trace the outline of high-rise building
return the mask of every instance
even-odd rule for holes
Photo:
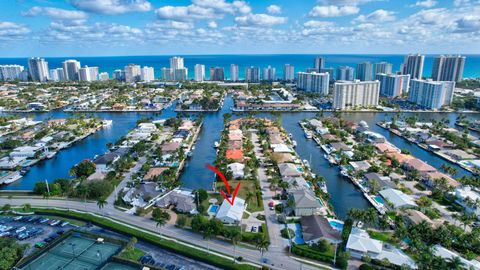
[[[392,97],[396,97],[401,96],[409,92],[410,78],[409,74],[402,75],[404,74],[391,74],[379,73],[374,76],[376,80],[380,81],[380,94],[383,96]]]
[[[264,67],[262,70],[262,80],[267,81],[274,81],[276,78],[276,71],[275,67],[271,67],[270,64],[268,67]]]
[[[375,63],[373,67],[373,75],[375,76],[380,73],[387,74],[392,74],[392,64],[387,62],[378,62],[380,63]]]
[[[405,56],[404,62],[401,67],[401,70],[403,74],[409,74],[411,79],[421,79],[423,75],[424,57],[425,59],[424,55],[418,54],[412,54]]]
[[[125,82],[135,82],[140,81],[141,77],[141,68],[139,65],[133,64],[128,64],[128,65],[124,67],[125,77]]]
[[[55,82],[59,81],[63,81],[64,79],[64,73],[63,68],[57,68],[53,69],[50,69],[50,73],[49,77],[51,81],[55,81]]]
[[[66,80],[74,81],[75,80],[79,80],[80,61],[70,59],[63,62],[64,78]]]
[[[78,74],[79,78],[78,76],[79,81],[97,81],[98,79],[98,67],[91,67],[85,66],[81,68],[80,67]]]
[[[224,81],[225,77],[224,76],[224,68],[222,67],[210,67],[209,71],[210,73],[210,81]]]
[[[174,79],[173,70],[171,68],[167,68],[163,67],[161,70],[161,77],[163,81],[173,81]]]
[[[120,69],[118,69],[114,71],[112,75],[112,79],[120,81],[124,81],[125,79],[125,71]]]
[[[466,57],[458,55],[454,56],[455,55],[449,55],[445,56],[441,55],[435,58],[433,63],[432,74],[432,79],[436,81],[455,81],[457,82],[462,80],[465,61]]]
[[[260,82],[260,71],[259,67],[250,66],[252,67],[247,67],[245,73],[245,78],[246,82],[248,82],[255,83]]]
[[[357,63],[356,74],[356,79],[362,81],[371,81],[372,79],[372,64],[369,62],[363,62],[358,64]]]
[[[294,66],[289,64],[285,64],[283,70],[283,80],[289,82],[293,81],[295,79]]]
[[[194,67],[194,80],[197,82],[203,82],[205,79],[205,65],[200,64],[196,64]]]
[[[335,79],[334,74],[335,69],[331,67],[329,68],[321,68],[319,71],[319,73],[328,73],[329,75],[330,83],[333,83]]]
[[[320,94],[326,96],[329,92],[329,73],[321,73],[313,72],[309,73],[305,72],[297,72],[297,89],[299,89],[308,92],[312,92]]]
[[[98,81],[99,77],[99,68],[97,67],[89,67],[90,77],[91,81]]]
[[[10,81],[14,80],[21,79],[22,72],[24,71],[24,66],[18,65],[0,65],[0,81]]]
[[[314,64],[313,68],[318,72],[321,71],[319,70],[325,67],[325,58],[318,56],[314,58]]]
[[[238,81],[239,79],[239,70],[238,65],[234,64],[231,64],[230,67],[230,80],[234,82]]]
[[[444,106],[449,106],[452,102],[455,85],[455,81],[439,81],[427,80],[413,79],[411,82],[410,89],[408,97],[408,101],[415,103],[419,105],[424,108],[431,109],[440,109]]]
[[[111,78],[109,78],[109,74],[106,72],[101,72],[99,75],[99,80],[102,81],[107,81]]]
[[[378,81],[362,81],[357,80],[353,81],[338,81],[334,84],[333,97],[333,108],[339,110],[360,108],[363,107],[372,107],[378,105],[379,98],[380,82]]]
[[[353,81],[354,79],[354,69],[353,67],[345,66],[340,66],[337,68],[336,75],[336,80],[349,81]]]
[[[181,69],[184,68],[184,58],[180,57],[173,57],[171,58],[170,59],[170,68],[173,70],[177,69]]]
[[[152,67],[145,66],[141,68],[140,80],[144,82],[149,82],[154,81],[154,68]]]
[[[32,57],[34,58],[30,58],[28,63],[30,76],[33,81],[37,81],[44,82],[48,80],[49,73],[48,62],[46,62],[44,58]]]

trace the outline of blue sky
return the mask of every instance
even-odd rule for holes
[[[323,0],[176,0],[0,0],[0,57],[51,56],[156,55],[163,54],[244,54],[321,53],[367,53],[371,54],[408,53],[480,53],[480,0]]]

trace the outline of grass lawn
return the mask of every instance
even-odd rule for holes
[[[246,199],[246,196],[248,192],[252,192],[253,196],[247,204],[247,211],[251,212],[262,211],[264,210],[263,203],[261,199],[258,203],[257,199],[255,186],[255,182],[250,180],[233,180],[228,182],[231,188],[231,190],[232,194],[234,190],[238,183],[240,182],[240,188],[238,192],[237,197],[244,199]],[[223,189],[225,186],[223,182],[217,182],[217,189]]]
[[[126,248],[119,256],[128,260],[137,261],[139,260],[141,256],[146,255],[144,254],[146,253],[141,250],[136,248],[130,249]]]
[[[381,232],[369,230],[367,230],[368,233],[371,238],[385,242],[391,243],[394,244],[397,242],[394,237],[393,232]]]

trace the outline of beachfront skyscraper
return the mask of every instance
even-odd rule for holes
[[[341,66],[337,68],[336,73],[336,80],[349,81],[353,81],[354,79],[354,69],[353,67],[345,66]]]
[[[373,67],[373,76],[377,76],[376,75],[381,73],[386,74],[392,74],[392,64],[387,62],[378,62],[380,63],[375,63]]]
[[[203,82],[205,79],[205,65],[200,64],[196,64],[194,67],[194,80],[197,82]]]
[[[154,69],[153,67],[145,66],[141,68],[141,71],[140,80],[144,82],[150,82],[155,80],[154,75]]]
[[[308,92],[312,92],[320,94],[324,96],[328,95],[329,91],[329,73],[305,72],[297,72],[297,88],[304,91]]]
[[[234,64],[231,64],[230,67],[230,80],[234,82],[238,81],[239,79],[239,70],[238,65]]]
[[[371,81],[372,79],[372,64],[369,62],[363,62],[358,64],[357,63],[356,74],[356,79],[363,81]]]
[[[319,72],[320,70],[321,69],[325,67],[325,58],[321,57],[322,56],[318,56],[314,58],[314,66],[313,66],[316,71]]]
[[[98,67],[91,67],[85,66],[79,69],[79,81],[97,81],[98,79]]]
[[[75,80],[79,80],[79,74],[80,66],[80,62],[76,60],[71,59],[63,62],[64,79],[67,80],[73,81]]]
[[[462,80],[465,61],[466,57],[459,55],[447,55],[449,56],[440,55],[435,58],[433,63],[432,72],[432,79],[436,81],[458,81]]]
[[[249,66],[251,67],[247,67],[245,73],[245,78],[246,82],[255,83],[260,82],[260,71],[259,67]]]
[[[376,80],[380,81],[380,95],[388,97],[397,97],[402,95],[408,93],[409,89],[410,81],[410,74],[391,74],[379,73],[374,76]]]
[[[124,81],[125,79],[125,71],[120,69],[116,69],[113,73],[112,75],[112,79],[120,81]]]
[[[44,58],[32,57],[34,58],[30,58],[28,64],[30,76],[33,81],[35,81],[44,82],[48,80],[49,74],[48,62],[46,62]]]
[[[21,76],[24,70],[24,66],[18,65],[0,65],[0,81],[8,81],[20,79],[21,81]]]
[[[338,81],[334,84],[333,97],[333,108],[339,110],[360,108],[363,107],[374,107],[378,105],[379,98],[380,82],[378,81],[362,81],[357,80],[353,81]]]
[[[401,66],[401,70],[403,74],[409,74],[411,79],[421,79],[423,75],[424,57],[425,59],[424,55],[418,54],[412,54],[405,56],[404,62]]]
[[[431,109],[440,109],[444,106],[449,106],[452,102],[455,85],[455,81],[438,81],[428,80],[412,79],[410,89],[408,97],[408,101],[415,103],[419,105],[424,108]]]
[[[224,81],[224,68],[222,67],[210,67],[210,81]]]
[[[141,69],[140,65],[132,64],[128,64],[128,65],[124,67],[125,77],[125,82],[135,82],[140,81],[141,77]]]
[[[174,79],[173,70],[170,68],[163,67],[161,70],[161,79],[164,81],[173,81]]]
[[[60,81],[64,80],[64,73],[63,68],[56,68],[54,69],[50,69],[49,76],[50,80],[53,81]]]
[[[180,57],[173,57],[171,58],[170,59],[170,68],[174,70],[184,68],[184,58]]]
[[[283,80],[289,82],[293,81],[295,78],[294,70],[294,66],[289,64],[285,64],[283,70]]]
[[[262,70],[262,80],[267,81],[274,81],[276,78],[276,71],[275,67],[271,67],[270,64],[268,67],[264,67]]]
[[[173,80],[178,81],[183,81],[188,79],[188,70],[184,65],[184,58],[180,57],[174,57],[170,58],[170,68],[173,76]]]

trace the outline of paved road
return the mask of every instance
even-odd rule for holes
[[[105,213],[106,216],[145,230],[162,233],[162,235],[177,239],[187,244],[203,247],[207,246],[208,249],[229,256],[234,253],[233,247],[229,242],[218,240],[211,240],[206,242],[200,234],[177,228],[173,224],[168,224],[160,228],[156,227],[156,223],[149,218],[136,216],[118,210],[111,204],[106,205],[101,212],[95,202],[86,202],[59,200],[46,200],[38,197],[16,198],[8,199],[4,197],[0,197],[0,205],[6,204],[10,204],[19,206],[28,203],[35,207],[53,207],[66,208],[95,213]],[[316,267],[302,263],[286,255],[286,253],[278,250],[278,248],[273,248],[263,255],[267,258],[273,269],[319,269]],[[241,246],[236,246],[236,256],[242,256],[244,260],[257,263],[261,263],[261,256],[259,251],[246,248]],[[330,268],[323,266],[321,268]]]
[[[115,202],[117,198],[117,193],[125,188],[128,182],[132,180],[132,176],[138,172],[145,163],[146,163],[147,159],[145,156],[141,156],[143,157],[140,157],[135,166],[128,172],[124,175],[124,178],[120,183],[115,189],[115,191],[111,193],[107,199],[108,206],[109,205],[114,205]]]

